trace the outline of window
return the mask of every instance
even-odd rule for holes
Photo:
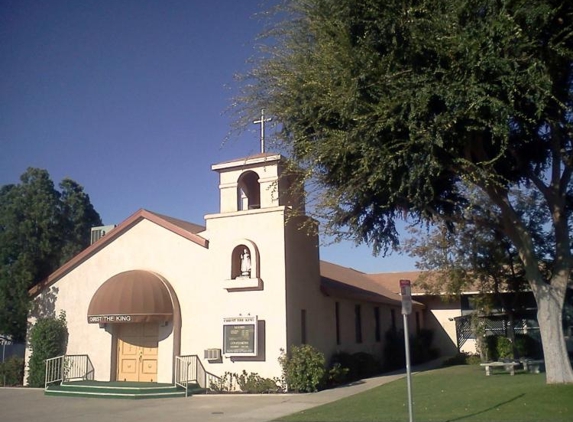
[[[306,310],[302,308],[301,313],[301,344],[306,344],[307,342],[307,337]]]
[[[336,337],[336,344],[340,346],[340,309],[339,302],[335,302],[335,309]]]
[[[362,332],[361,311],[361,306],[359,305],[355,305],[355,328],[356,342],[358,343],[362,343]]]
[[[375,307],[374,310],[375,334],[375,339],[376,343],[381,341],[380,322],[380,311],[379,307]]]

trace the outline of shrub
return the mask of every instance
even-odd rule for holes
[[[481,358],[479,354],[472,354],[467,357],[466,362],[469,365],[477,365],[481,363]]]
[[[238,385],[243,392],[255,394],[270,393],[276,393],[280,392],[280,388],[275,380],[268,378],[262,377],[256,373],[252,373],[248,374],[244,369],[241,375],[234,375]]]
[[[335,353],[331,358],[330,363],[330,368],[340,367],[335,371],[340,371],[341,369],[345,369],[345,376],[339,379],[340,383],[366,378],[380,373],[382,369],[379,361],[371,354],[364,352],[359,352],[352,354],[344,352]]]
[[[404,334],[403,330],[395,330],[391,329],[386,332],[384,350],[384,370],[393,370],[405,367],[405,355]],[[417,335],[410,335],[409,339],[410,347],[410,357],[412,365],[420,364],[432,359],[439,357],[439,353],[438,349],[432,348],[432,344],[434,335],[433,331],[428,329],[421,329]]]
[[[515,334],[515,347],[518,357],[526,357],[530,358],[539,359],[543,357],[543,353],[541,343],[532,337],[528,335],[524,334]]]
[[[234,374],[230,372],[225,372],[223,376],[218,378],[217,380],[210,383],[209,388],[213,391],[217,393],[229,392],[234,390]]]
[[[312,392],[317,391],[322,382],[324,382],[326,370],[325,369],[325,358],[323,354],[310,345],[292,346],[288,355],[283,352],[279,359],[279,363],[281,364],[284,378],[289,390],[300,392]]]
[[[355,373],[353,374],[353,378],[360,379],[370,377],[377,374],[381,372],[381,366],[377,359],[372,355],[368,353],[364,352],[358,352],[351,355],[354,362]]]
[[[349,370],[347,367],[343,367],[340,363],[334,363],[330,368],[328,372],[328,386],[335,386],[346,383],[349,379]]]
[[[0,383],[4,386],[19,386],[23,384],[24,368],[24,359],[17,356],[13,356],[0,363]]]
[[[465,352],[461,352],[445,360],[442,365],[443,367],[459,365],[473,365],[481,363],[481,360],[479,355],[470,354]]]
[[[334,368],[336,367],[345,369],[347,371],[344,371],[346,374],[344,378],[340,379],[341,383],[346,382],[353,379],[353,375],[356,371],[354,359],[353,359],[351,354],[344,352],[340,352],[333,354],[330,360],[329,367]]]
[[[502,336],[498,336],[496,349],[498,358],[501,359],[508,359],[513,358],[513,345],[510,339]]]
[[[496,361],[500,359],[504,359],[513,358],[513,346],[511,342],[507,337],[496,335],[492,335],[490,336],[486,336],[485,340],[486,352],[485,356],[487,361]]]
[[[67,340],[68,334],[65,313],[62,312],[58,318],[49,318],[39,319],[32,328],[30,334],[30,346],[32,353],[29,362],[28,384],[32,387],[43,387],[45,379],[45,360],[54,357],[64,354],[67,346]]]
[[[446,367],[459,365],[463,365],[467,364],[467,359],[468,355],[463,352],[461,352],[445,360],[442,364],[443,367]]]
[[[417,335],[410,337],[410,341],[411,361],[413,365],[420,364],[436,358],[439,356],[439,351],[432,347],[434,332],[429,329],[421,329]]]
[[[386,332],[383,352],[384,362],[384,370],[389,371],[406,367],[405,366],[405,356],[404,333],[402,330],[397,330],[391,329]]]

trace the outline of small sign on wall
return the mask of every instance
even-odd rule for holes
[[[258,323],[256,316],[248,316],[246,317],[241,316],[237,317],[223,318],[223,353],[227,355],[236,356],[257,356]]]

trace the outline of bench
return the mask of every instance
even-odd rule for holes
[[[522,359],[521,362],[525,371],[527,372],[534,373],[539,373],[544,370],[543,368],[544,364],[544,360],[524,359]]]
[[[486,376],[490,376],[491,374],[491,369],[494,368],[502,368],[506,371],[510,373],[510,375],[515,375],[515,367],[519,365],[520,365],[520,363],[514,362],[488,362],[486,363],[481,363],[480,365],[485,368]]]

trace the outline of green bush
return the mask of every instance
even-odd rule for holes
[[[469,365],[477,365],[481,363],[481,359],[479,355],[480,354],[472,354],[467,357],[466,362]]]
[[[541,343],[532,337],[528,335],[524,334],[515,334],[515,346],[518,357],[525,357],[537,359],[541,359],[543,357],[543,353]]]
[[[256,373],[252,373],[248,374],[244,369],[241,375],[234,375],[238,385],[243,392],[255,394],[272,393],[276,393],[280,392],[280,388],[275,380],[268,378],[264,378]]]
[[[343,367],[340,363],[335,363],[328,369],[328,386],[332,387],[346,383],[349,379],[349,370],[347,367]]]
[[[445,360],[442,364],[443,367],[446,367],[459,365],[463,365],[467,364],[467,357],[468,357],[467,353],[461,352]]]
[[[23,384],[24,368],[24,359],[20,357],[16,356],[12,356],[5,360],[4,362],[0,363],[0,384],[4,386],[20,386]]]
[[[217,393],[222,393],[232,391],[234,390],[234,374],[227,371],[222,377],[218,377],[216,380],[211,382],[209,386],[209,389]]]
[[[337,367],[346,369],[346,375],[342,378],[340,378],[340,383],[351,381],[353,376],[356,372],[355,363],[350,353],[343,352],[339,352],[332,355],[330,361],[329,368],[333,368]]]
[[[405,355],[404,334],[403,330],[395,330],[391,329],[386,332],[384,349],[383,353],[384,359],[384,370],[388,371],[403,368],[405,367]],[[417,365],[439,357],[439,350],[432,347],[434,334],[432,330],[428,329],[421,329],[418,335],[409,335],[411,365]]]
[[[486,360],[491,361],[496,361],[502,359],[513,359],[513,344],[507,337],[503,336],[495,335],[486,336],[485,340],[486,352]]]
[[[377,359],[372,355],[368,353],[364,352],[358,352],[351,355],[354,362],[353,368],[355,372],[351,375],[355,379],[361,379],[373,376],[381,372],[381,366]]]
[[[54,357],[65,354],[68,334],[65,313],[62,312],[58,318],[49,318],[39,319],[32,328],[30,334],[30,347],[32,352],[29,363],[28,385],[32,387],[43,387],[45,380],[45,360]]]
[[[444,367],[459,365],[475,365],[481,363],[481,360],[479,355],[470,354],[465,352],[461,352],[445,360],[442,365]]]
[[[510,339],[502,336],[498,336],[497,343],[497,353],[498,359],[513,359],[513,345]]]
[[[404,368],[405,366],[405,356],[404,333],[402,330],[397,330],[391,329],[386,332],[383,353],[383,360],[384,370],[387,371]]]
[[[283,352],[279,358],[279,362],[282,366],[283,376],[289,390],[300,392],[312,392],[317,391],[320,385],[324,382],[326,373],[325,366],[325,358],[323,354],[310,345],[303,345],[299,346],[292,346],[290,353],[288,355]]]
[[[339,379],[340,383],[366,378],[380,373],[382,369],[380,362],[371,354],[364,352],[359,352],[351,354],[344,352],[340,352],[332,355],[330,362],[330,368],[334,368],[338,365],[342,369],[346,369],[344,377]]]
[[[416,365],[426,362],[430,360],[435,359],[439,356],[439,351],[432,347],[434,332],[429,329],[421,329],[417,335],[410,337],[411,364]]]

